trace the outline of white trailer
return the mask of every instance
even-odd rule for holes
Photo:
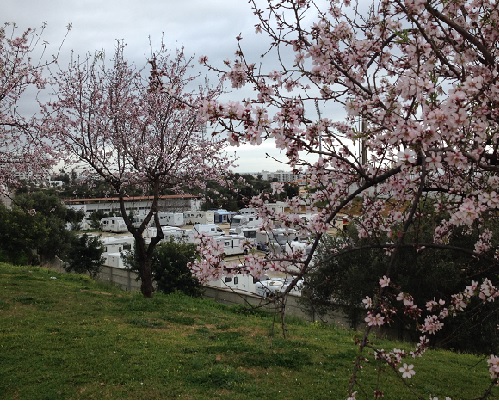
[[[100,239],[103,245],[104,251],[103,253],[118,253],[127,250],[131,250],[133,246],[134,242],[134,238],[131,236],[125,236],[121,237],[104,237]]]
[[[256,289],[255,293],[263,298],[271,297],[284,292],[292,282],[293,277],[283,278],[272,278],[265,280],[260,281],[255,284]],[[289,293],[290,295],[301,296],[301,291],[304,284],[304,280],[298,280],[296,284],[293,289]]]
[[[126,268],[121,253],[116,252],[114,253],[105,253],[101,256],[105,259],[103,265],[106,266],[110,267],[123,269]]]
[[[184,214],[181,212],[160,212],[159,211],[158,216],[160,223],[161,226],[169,226],[180,227],[184,225]],[[154,218],[150,220],[154,221]]]
[[[193,227],[193,231],[202,234],[209,236],[217,237],[218,236],[225,235],[225,232],[216,224],[195,224]]]
[[[249,249],[249,245],[244,237],[245,236],[223,235],[224,236],[216,237],[216,241],[223,244],[224,250],[224,254],[227,256],[236,255],[247,254]]]
[[[171,226],[180,227],[184,225],[184,214],[180,212],[158,212],[158,216],[159,220],[161,226]],[[133,217],[133,224],[135,228],[139,227],[142,223],[146,216],[145,214],[140,214]],[[149,222],[148,227],[152,227],[156,225],[155,224],[154,216],[152,216]]]
[[[101,229],[102,231],[119,233],[123,232],[127,232],[128,230],[124,220],[122,217],[107,217],[109,218],[104,218],[100,220]]]
[[[238,265],[231,268],[227,267],[224,272],[224,273],[219,279],[210,281],[208,285],[220,288],[235,290],[256,294],[257,283],[258,283],[262,280],[267,280],[270,278],[265,274],[260,277],[255,277],[248,272],[242,265]]]
[[[256,214],[249,214],[245,215],[235,215],[231,220],[229,234],[240,234],[242,229],[248,227],[257,227],[262,225],[262,221],[258,218]]]
[[[175,241],[181,242],[183,239],[186,234],[186,230],[182,229],[178,227],[170,226],[162,226],[161,229],[164,235],[164,241],[170,241],[171,237]],[[149,239],[156,237],[157,233],[157,227],[148,227],[144,233],[144,238]]]
[[[292,229],[276,228],[269,232],[262,230],[257,230],[255,240],[257,248],[264,251],[268,251],[275,248],[283,248],[289,243],[299,240],[298,235],[296,230]]]
[[[184,223],[185,225],[204,224],[214,223],[214,211],[187,211],[183,213]]]

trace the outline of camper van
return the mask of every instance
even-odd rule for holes
[[[125,237],[107,237],[101,238],[104,250],[102,256],[104,259],[103,265],[116,268],[124,268],[126,267],[121,256],[122,253],[126,251],[130,251],[133,249],[134,239],[132,236],[127,236]]]
[[[186,242],[191,243],[196,243],[196,235],[202,235],[212,237],[217,237],[222,236],[227,234],[216,224],[195,224],[192,229],[185,230],[185,235],[184,237]]]
[[[274,296],[285,291],[291,283],[294,277],[289,277],[287,278],[272,278],[265,280],[260,281],[255,284],[256,289],[255,293],[263,298],[266,298]],[[290,295],[301,296],[301,292],[305,281],[301,279],[297,282],[295,286],[289,293]]]
[[[164,240],[169,241],[172,237],[174,241],[181,242],[185,234],[185,230],[178,227],[170,226],[162,226],[161,229],[164,235]],[[144,238],[150,239],[156,237],[157,233],[157,227],[148,227],[144,233]]]
[[[226,267],[223,275],[218,279],[209,281],[208,285],[215,287],[226,289],[243,291],[246,292],[256,294],[257,283],[258,283],[262,280],[268,280],[269,278],[265,273],[260,277],[256,277],[252,275],[240,265],[232,267]]]
[[[293,241],[298,241],[298,236],[297,231],[293,229],[289,229],[277,228],[269,232],[262,230],[257,230],[255,240],[257,248],[264,251],[268,251],[272,250],[276,253],[285,247],[289,243]]]
[[[109,217],[107,218],[103,218],[100,222],[101,230],[107,232],[113,232],[118,233],[127,232],[128,230],[124,220],[122,217]]]
[[[195,224],[193,227],[193,231],[202,234],[209,236],[218,236],[225,235],[225,233],[218,225],[214,224]]]
[[[184,225],[184,214],[180,212],[179,213],[173,212],[159,212],[157,213],[159,220],[161,226],[171,226],[180,227]],[[142,223],[146,216],[144,215],[138,215],[133,217],[133,224],[135,228],[139,227]],[[154,217],[151,217],[148,226],[154,226],[155,222]]]
[[[215,215],[213,210],[202,211],[203,210],[190,210],[184,213],[184,225],[205,224],[212,224],[215,220]]]
[[[229,234],[240,234],[242,229],[245,227],[254,227],[261,226],[262,222],[261,219],[258,219],[256,214],[247,214],[245,215],[237,215],[233,216],[230,223],[230,227]]]
[[[219,243],[223,244],[224,249],[224,253],[226,256],[246,254],[248,253],[249,247],[247,242],[243,236],[223,235],[224,236],[217,237],[216,240]]]

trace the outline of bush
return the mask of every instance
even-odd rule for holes
[[[95,278],[100,271],[104,260],[102,256],[103,252],[103,245],[99,237],[93,237],[83,234],[82,236],[74,237],[71,242],[71,246],[66,255],[66,264],[65,269],[67,272],[84,273],[89,273],[91,277]]]
[[[167,294],[178,291],[190,296],[196,297],[201,296],[202,290],[201,284],[198,279],[194,276],[187,266],[189,262],[193,262],[197,255],[196,247],[194,244],[180,243],[174,242],[172,238],[170,241],[161,243],[154,249],[151,268],[153,274],[153,278],[157,284],[157,290]],[[125,253],[124,258],[125,264],[130,267],[133,271],[138,271],[137,263],[135,255],[135,251]]]

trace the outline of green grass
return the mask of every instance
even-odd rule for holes
[[[40,268],[16,267],[0,263],[0,399],[332,399],[345,398],[356,352],[353,340],[356,333],[335,328],[291,320],[288,327],[288,338],[270,335],[281,331],[272,328],[273,318],[260,313],[245,314],[240,307],[230,307],[203,299],[193,299],[176,294],[168,296],[156,293],[152,299],[144,299],[140,294],[123,292],[116,288],[97,283],[82,275],[59,274]],[[369,361],[362,373],[358,398],[373,398],[372,390],[379,381],[387,399],[439,398],[468,399],[478,397],[488,385],[489,379],[484,357],[432,350],[425,358],[412,360],[418,373],[405,385],[391,373],[378,375],[380,367]],[[402,345],[379,340],[381,346],[386,349]],[[492,396],[498,398],[499,392],[496,387]]]

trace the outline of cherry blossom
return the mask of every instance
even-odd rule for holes
[[[292,215],[301,206],[305,212],[318,213],[313,223],[298,229],[313,239],[311,256],[287,254],[288,263],[297,265],[301,279],[313,268],[314,253],[338,216],[345,211],[361,239],[367,238],[391,257],[374,293],[360,301],[366,309],[366,338],[359,342],[359,355],[354,376],[359,372],[371,329],[389,323],[396,313],[413,320],[424,336],[410,355],[421,356],[428,345],[428,338],[441,330],[447,320],[465,310],[473,297],[489,304],[497,298],[497,276],[475,271],[472,285],[442,301],[437,293],[422,309],[398,281],[400,270],[399,257],[403,248],[419,252],[448,249],[455,233],[478,238],[473,245],[461,249],[474,258],[499,257],[498,242],[487,223],[497,221],[499,174],[498,98],[499,92],[497,51],[499,14],[484,10],[496,10],[489,0],[426,1],[420,0],[343,1],[251,1],[257,32],[270,38],[270,44],[259,61],[249,60],[244,50],[245,40],[238,40],[236,58],[221,65],[207,65],[235,88],[253,88],[255,93],[239,102],[241,107],[214,102],[205,108],[208,120],[219,122],[232,142],[236,144],[273,142],[286,155],[283,160],[291,170],[302,172],[309,195],[288,200]],[[267,210],[263,196],[251,201],[263,218],[265,230],[280,223],[290,228],[297,225],[295,218]],[[428,243],[421,243],[418,235],[409,235],[429,222],[433,222],[434,236]],[[338,241],[328,252],[331,258],[352,248],[352,243]],[[262,263],[279,260],[281,255],[269,253]],[[354,394],[354,377],[348,394]],[[491,262],[490,273],[498,267]],[[331,112],[341,106],[344,112]],[[276,71],[275,60],[282,67]],[[245,109],[242,115],[233,111]]]
[[[401,372],[403,378],[410,378],[415,375],[416,372],[414,370],[414,365],[407,365],[405,362],[402,367],[399,368],[399,372]]]
[[[388,278],[385,276],[383,276],[379,281],[380,286],[381,288],[389,286],[390,282],[390,278]]]
[[[157,214],[159,210],[159,196],[167,191],[181,193],[187,182],[193,188],[204,188],[208,179],[220,180],[222,174],[233,165],[223,151],[226,142],[205,133],[206,119],[202,109],[213,106],[213,102],[220,92],[220,88],[201,85],[194,90],[197,77],[190,72],[192,60],[186,56],[182,48],[169,52],[163,44],[148,60],[144,60],[145,66],[142,70],[126,61],[125,45],[119,41],[110,65],[102,54],[72,60],[67,68],[53,73],[51,80],[54,90],[54,98],[42,106],[44,117],[42,128],[68,167],[76,163],[85,166],[89,174],[95,174],[105,180],[120,201],[120,210],[129,231],[134,237],[141,281],[141,292],[149,298],[153,291],[151,261],[153,249],[164,237]],[[131,216],[126,212],[124,203],[131,188],[139,188],[145,193],[150,195],[150,202],[140,226],[134,226]],[[205,266],[199,268],[199,273],[209,275],[208,264],[217,264],[218,258],[203,252]],[[149,223],[155,224],[157,234],[147,244],[143,235]],[[232,117],[239,118],[244,114],[239,105],[231,104],[226,108]]]
[[[370,312],[369,311],[365,319],[365,320],[368,326],[382,326],[385,322],[385,317],[382,316],[378,313],[375,315]]]

